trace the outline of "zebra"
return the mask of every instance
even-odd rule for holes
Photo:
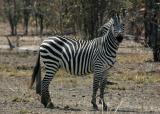
[[[36,91],[41,97],[41,103],[47,108],[54,108],[54,106],[51,100],[48,88],[51,81],[56,73],[60,68],[64,68],[65,70],[71,74],[76,75],[83,75],[91,73],[94,73],[93,80],[93,90],[91,102],[95,110],[98,110],[98,107],[96,103],[96,95],[99,88],[100,90],[100,98],[103,104],[103,109],[107,111],[107,106],[104,100],[104,90],[106,85],[107,79],[105,75],[106,71],[107,71],[114,65],[117,51],[120,43],[122,42],[124,29],[123,28],[124,24],[123,23],[117,15],[113,15],[115,16],[112,16],[108,23],[103,26],[102,28],[103,34],[104,32],[103,36],[88,41],[80,40],[77,41],[72,39],[68,39],[64,37],[57,36],[49,37],[48,39],[44,40],[40,46],[38,57],[35,68],[34,68],[31,81],[30,87],[31,89],[33,85],[35,80],[37,81],[36,86]],[[40,58],[43,63],[44,63],[46,72],[42,81],[41,83],[40,66]]]

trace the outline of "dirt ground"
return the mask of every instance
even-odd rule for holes
[[[106,114],[160,114],[160,64],[152,62],[152,54],[150,49],[146,49],[142,46],[131,41],[126,40],[120,47],[117,58],[117,62],[114,67],[109,74],[108,80],[114,82],[114,85],[108,85],[106,89],[105,95],[105,99],[109,108],[107,112],[103,112],[101,105],[99,103],[99,111],[95,111],[93,110],[90,102],[92,93],[92,74],[87,76],[80,77],[72,76],[61,70],[57,73],[55,77],[50,86],[50,92],[52,100],[56,108],[54,109],[47,109],[43,107],[38,98],[36,94],[34,89],[32,90],[28,89],[30,78],[37,54],[30,52],[24,52],[20,53],[15,50],[0,50],[0,114]],[[97,95],[97,101],[99,100]]]

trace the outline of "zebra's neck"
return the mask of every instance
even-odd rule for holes
[[[111,30],[109,30],[107,34],[103,36],[102,41],[103,39],[102,43],[103,41],[102,45],[103,43],[102,49],[103,47],[103,50],[109,54],[111,55],[109,56],[116,56],[116,51],[118,50],[119,44],[118,42],[114,36]],[[112,53],[109,53],[110,52]]]
[[[114,22],[112,18],[111,17],[110,21],[103,25],[101,28],[102,35],[105,35],[110,29]]]

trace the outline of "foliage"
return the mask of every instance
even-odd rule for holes
[[[38,34],[46,33],[57,34],[66,34],[64,35],[72,34],[76,34],[80,35],[83,39],[93,39],[93,38],[98,36],[98,29],[104,22],[105,24],[105,18],[108,18],[108,15],[111,10],[115,9],[119,11],[120,11],[121,8],[128,8],[134,6],[144,1],[142,0],[95,0],[97,1],[91,0],[68,0],[70,1],[62,0],[9,0],[3,0],[4,2],[4,11],[9,23],[10,23],[11,29],[11,35],[16,35],[17,24],[19,23],[24,26],[24,34],[28,35],[28,28],[29,26],[33,28],[35,28],[35,33]]]

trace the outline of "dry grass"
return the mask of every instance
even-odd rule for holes
[[[151,62],[153,63],[146,63],[147,60],[151,59],[151,56],[148,54],[143,54],[139,55],[136,54],[132,55],[120,55],[118,56],[118,60],[120,67],[121,67],[122,64],[122,68],[117,68],[116,70],[118,71],[114,72],[112,77],[111,78],[116,80],[127,81],[134,81],[138,84],[149,83],[153,83],[160,82],[159,71],[155,72],[154,72],[156,68],[157,66],[158,68],[158,64],[156,67],[155,63]],[[148,71],[146,70],[147,68],[148,70]]]
[[[28,69],[24,69],[26,70],[22,69],[16,70],[18,69],[9,65],[0,64],[0,72],[6,75],[7,76],[31,76],[31,71]]]
[[[137,72],[130,72],[132,71],[129,72],[125,71],[121,74],[116,74],[113,76],[109,78],[111,78],[118,81],[133,81],[137,83],[137,84],[150,83],[154,83],[158,82],[159,84],[160,80],[159,74],[153,74],[151,75],[146,73],[142,74],[138,74]]]
[[[152,58],[151,57],[149,54],[142,54],[144,53],[140,54],[136,55],[138,54],[123,55],[119,55],[117,58],[117,61],[120,63],[124,64],[129,63],[135,63],[133,64],[138,63],[142,63]]]
[[[120,66],[119,66],[115,68],[114,73],[109,77],[114,80],[127,81],[134,81],[138,84],[147,83],[151,83],[160,82],[160,80],[159,73],[153,72],[149,72],[144,69],[145,65],[143,65],[147,60],[151,59],[151,56],[152,55],[140,53],[142,54],[136,54],[122,55],[118,55],[117,60]],[[73,86],[79,85],[80,82],[84,82],[88,85],[92,83],[92,75],[85,76],[81,77],[71,75],[65,71],[63,70],[59,70],[56,74],[55,78],[56,81],[66,85]],[[31,76],[32,73],[31,66],[20,66],[24,68],[21,68],[17,67],[9,65],[10,64],[0,64],[0,72],[8,76]],[[152,69],[148,69],[151,71],[154,69],[152,65],[155,63],[150,63],[148,66],[150,65]],[[21,57],[21,55],[24,59],[25,55],[27,57],[26,53],[18,56],[19,57]],[[125,89],[122,87],[118,88],[121,89]],[[123,67],[121,67],[122,64]],[[44,72],[43,69],[42,72]],[[141,68],[140,66],[141,64]]]

